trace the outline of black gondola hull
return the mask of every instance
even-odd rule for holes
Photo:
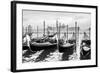
[[[36,51],[48,49],[53,49],[57,48],[57,44],[47,45],[39,45],[31,44],[30,47],[32,51]]]
[[[86,51],[82,48],[81,52],[80,53],[80,59],[83,60],[91,59],[91,50]]]
[[[91,45],[91,40],[82,40],[82,43],[86,43],[86,45]]]
[[[64,47],[60,45],[59,46],[59,52],[65,52],[69,54],[73,54],[75,47],[75,45],[68,46]]]
[[[28,50],[29,48],[29,47],[24,45],[23,48],[23,50]]]
[[[89,48],[91,48],[91,40],[82,40],[81,46],[80,59],[82,60],[91,59],[91,49],[87,50],[87,51],[82,48],[85,46]],[[85,45],[82,44],[85,43]]]

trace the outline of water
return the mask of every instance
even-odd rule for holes
[[[28,50],[23,50],[23,57],[22,62],[24,63],[33,62],[31,63],[35,62],[33,63],[42,62],[50,62],[54,61],[52,62],[61,61],[65,61],[76,60],[80,60],[80,48],[82,39],[84,35],[85,34],[80,34],[79,37],[77,37],[76,51],[74,52],[72,53],[74,54],[69,54],[66,52],[62,52],[64,53],[59,52],[59,50],[57,48],[53,49],[46,50],[45,48],[45,50],[35,51],[32,52]],[[69,36],[69,40],[72,36],[72,34],[67,35]],[[39,34],[39,36],[42,36],[42,34]],[[61,34],[61,38],[63,35],[64,34]]]

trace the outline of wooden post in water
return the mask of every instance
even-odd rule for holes
[[[80,27],[78,25],[78,43],[79,41],[79,35],[80,31],[79,33]]]
[[[68,24],[67,26],[67,43],[68,41]]]
[[[48,25],[47,28],[47,36],[49,36],[48,29]]]
[[[80,50],[81,52],[80,48],[81,44],[81,39],[80,34],[81,36],[80,30],[80,26],[78,24],[78,43],[77,54],[78,60],[80,60]]]
[[[53,31],[53,35],[55,33],[54,30],[54,26],[52,26]]]
[[[57,47],[59,53],[59,40],[58,36],[59,38],[58,27],[58,20],[56,20],[56,24],[57,32]]]
[[[25,29],[25,35],[27,35],[27,26]]]
[[[58,39],[60,39],[60,36],[61,32],[60,34],[61,28],[60,30],[61,24],[60,22],[59,25],[59,35]]]
[[[37,27],[37,39],[38,37],[38,25]]]
[[[45,36],[45,21],[44,19],[43,26],[43,36]]]
[[[90,39],[91,37],[91,28],[89,28],[89,40],[92,40]]]
[[[75,51],[76,53],[77,45],[77,20],[75,23],[75,41],[76,39],[75,45],[76,43]]]
[[[47,35],[48,37],[50,33],[48,27],[47,25],[47,27]]]
[[[58,19],[56,22],[57,34],[57,38],[58,36]]]

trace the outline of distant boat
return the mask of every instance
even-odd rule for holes
[[[84,32],[83,39],[81,40],[90,40],[89,34],[88,36],[86,32]]]

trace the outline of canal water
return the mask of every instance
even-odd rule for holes
[[[80,34],[78,38],[77,37],[76,51],[72,53],[74,54],[68,54],[68,52],[62,52],[64,53],[60,52],[59,51],[57,48],[53,49],[49,49],[48,51],[48,49],[37,51],[33,51],[33,52],[29,50],[23,50],[23,54],[21,55],[23,55],[22,60],[23,63],[34,62],[34,63],[41,62],[50,62],[63,61],[77,60],[80,60],[80,48],[82,39],[84,35],[85,34]],[[69,38],[72,36],[70,33]]]

